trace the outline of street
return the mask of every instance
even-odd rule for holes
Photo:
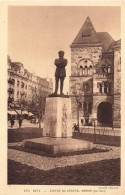
[[[22,124],[21,128],[28,127],[39,127],[39,124],[37,123],[32,123],[28,120],[24,119],[22,122]],[[19,124],[18,120],[15,120],[14,126],[12,128],[9,120],[8,123],[8,128],[11,129],[15,129],[19,128]],[[41,123],[41,129],[43,127],[43,123]]]

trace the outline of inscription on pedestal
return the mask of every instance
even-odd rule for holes
[[[62,115],[63,113],[62,118],[62,128],[63,132],[62,137],[67,137],[67,115],[66,111],[67,113],[67,108],[65,104],[64,103],[63,110],[62,108],[63,112]]]
[[[72,136],[72,132],[71,115],[71,100],[70,98],[56,97],[50,97],[46,99],[46,102],[45,115],[43,135],[45,136],[52,137],[70,137]]]

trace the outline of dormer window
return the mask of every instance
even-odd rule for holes
[[[82,34],[82,37],[90,37],[91,33],[91,30],[89,29],[85,30],[84,31]]]

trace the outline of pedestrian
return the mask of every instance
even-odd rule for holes
[[[22,119],[19,115],[19,128],[21,128],[22,124]]]
[[[75,123],[73,127],[75,133],[76,132],[80,132],[79,129],[79,128],[78,124]]]
[[[12,128],[15,122],[13,117],[10,118],[11,128]]]
[[[77,127],[76,122],[73,127],[74,128],[74,132],[77,131]]]

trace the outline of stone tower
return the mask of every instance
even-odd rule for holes
[[[100,126],[108,126],[112,127],[114,118],[113,110],[114,100],[114,52],[113,48],[116,44],[115,40],[111,37],[109,33],[105,32],[96,32],[96,31],[89,17],[87,17],[85,22],[78,34],[71,45],[71,74],[69,82],[70,84],[70,93],[72,109],[72,115],[73,121],[71,122],[76,122],[84,126],[84,125],[88,126],[92,125],[94,119],[96,119],[97,124]]]

